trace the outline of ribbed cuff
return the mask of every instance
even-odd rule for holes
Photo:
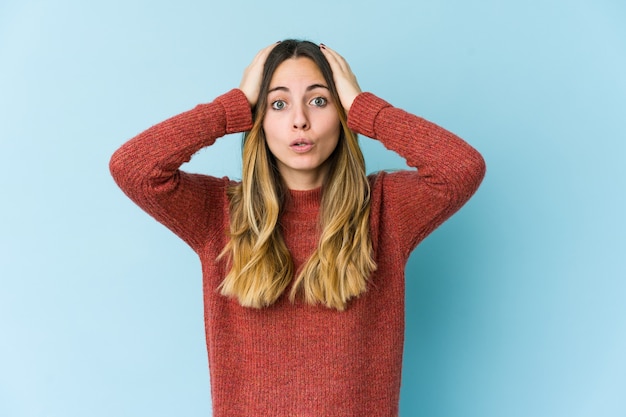
[[[221,104],[225,110],[226,118],[226,134],[237,133],[247,131],[252,128],[252,113],[246,97],[242,91],[238,89],[234,89],[216,98],[215,101]]]
[[[369,92],[365,92],[358,95],[353,102],[348,115],[348,127],[358,133],[375,139],[375,126],[376,118],[383,109],[389,107],[393,107],[388,103]]]

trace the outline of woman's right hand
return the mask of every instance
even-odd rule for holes
[[[239,88],[245,95],[252,109],[257,103],[262,78],[264,65],[268,55],[271,51],[278,43],[275,43],[264,48],[257,53],[253,60],[245,70],[240,84]]]

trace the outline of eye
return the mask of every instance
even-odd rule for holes
[[[272,109],[277,110],[283,110],[286,105],[285,101],[283,100],[276,100],[271,103],[271,105]]]
[[[327,99],[323,97],[316,97],[310,101],[310,105],[311,104],[318,107],[322,107],[326,106],[327,102]]]

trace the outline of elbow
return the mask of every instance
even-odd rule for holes
[[[479,152],[474,150],[468,157],[464,165],[463,175],[463,198],[468,199],[477,191],[486,174],[486,163],[484,158]]]
[[[475,185],[476,190],[482,182],[486,174],[486,162],[483,156],[478,152],[476,152],[473,165],[473,173]]]
[[[139,168],[138,163],[141,159],[125,144],[114,152],[109,161],[109,171],[115,182],[120,188],[128,193],[128,189],[133,188],[137,186],[137,181],[140,181]]]
[[[124,174],[128,172],[127,166],[128,168],[127,158],[125,158],[125,152],[123,152],[123,148],[120,148],[114,152],[109,161],[109,171],[116,183],[120,184],[123,180]]]
[[[450,199],[457,202],[455,205],[461,206],[471,198],[478,189],[484,178],[486,173],[486,162],[479,152],[473,150],[461,160],[454,170],[454,176],[450,178],[448,190]]]

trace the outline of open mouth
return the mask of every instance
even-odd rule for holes
[[[314,145],[311,141],[305,140],[296,140],[290,144],[290,148],[296,152],[300,153],[309,151]]]

